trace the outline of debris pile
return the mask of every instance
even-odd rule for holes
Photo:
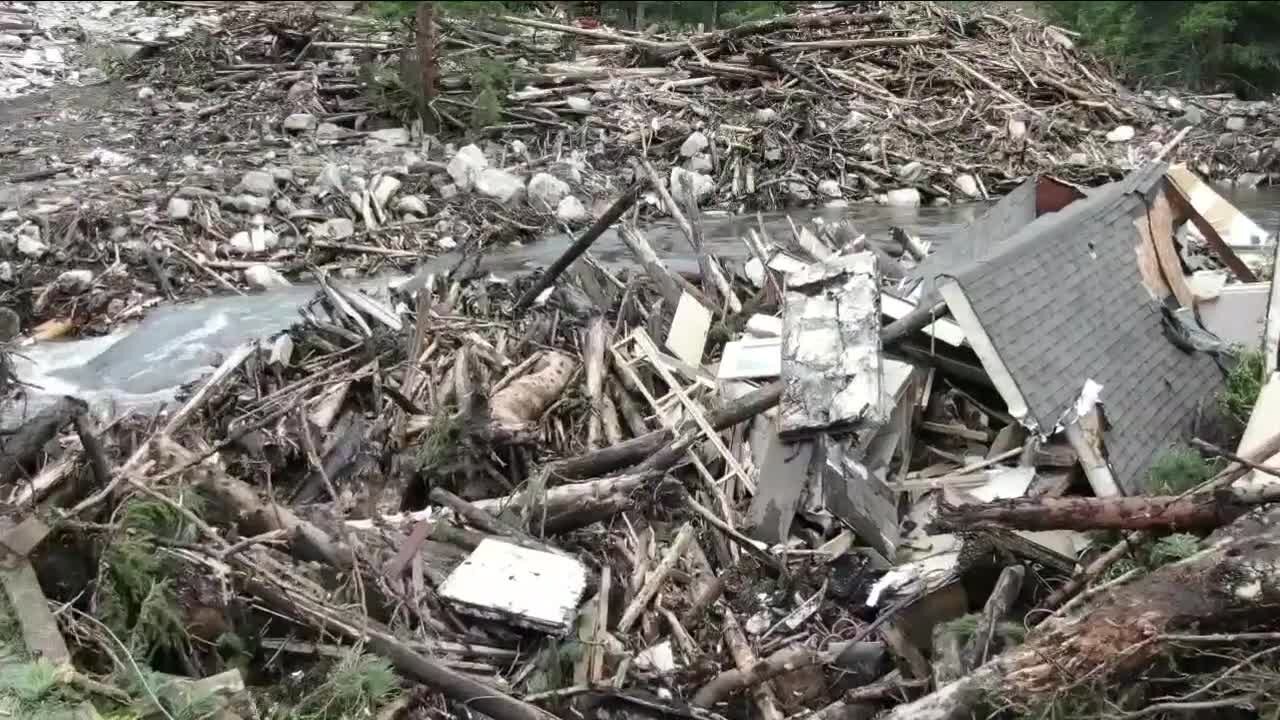
[[[734,211],[804,206],[943,204],[998,197],[1038,171],[1090,185],[1118,178],[1173,137],[1186,110],[1126,93],[1063,31],[1016,15],[962,14],[928,3],[854,4],[787,15],[716,32],[666,37],[596,27],[552,17],[439,18],[440,90],[431,114],[437,133],[386,116],[414,107],[412,39],[399,25],[294,3],[249,4],[169,3],[156,6],[84,4],[83,12],[14,4],[6,10],[22,20],[16,53],[47,53],[53,37],[84,73],[95,62],[128,81],[127,93],[103,85],[92,109],[59,102],[49,112],[17,116],[0,152],[0,297],[20,314],[23,330],[45,337],[67,332],[100,332],[166,299],[187,299],[227,291],[256,291],[312,278],[314,269],[357,277],[404,269],[439,251],[522,242],[592,222],[614,194],[638,178],[628,159],[637,151],[648,159],[669,193],[682,196],[685,180],[701,205]],[[95,43],[130,43],[147,51],[99,61]],[[650,190],[641,207],[647,218],[664,215],[661,198]],[[1182,147],[1202,148],[1207,130],[1196,126]],[[480,111],[485,88],[492,90],[494,118]],[[1223,165],[1206,159],[1201,169],[1216,173]]]
[[[290,717],[317,703],[337,707],[334,674],[365,668],[351,712],[406,718],[424,707],[448,717],[474,711],[500,720],[600,714],[783,718],[787,716],[937,718],[965,716],[993,697],[1021,712],[1067,698],[1105,701],[1120,680],[1142,682],[1151,693],[1125,702],[1185,691],[1161,660],[1212,643],[1228,661],[1199,670],[1213,675],[1257,649],[1275,576],[1274,510],[1251,511],[1279,497],[1266,465],[1280,450],[1273,420],[1276,379],[1248,403],[1237,453],[1200,439],[1199,448],[1233,462],[1180,495],[1143,482],[1165,447],[1204,432],[1234,355],[1194,315],[1208,300],[1192,291],[1184,259],[1201,242],[1239,286],[1250,272],[1159,161],[1092,192],[1046,176],[1030,179],[935,253],[906,232],[868,238],[847,221],[801,224],[785,239],[752,229],[743,239],[753,259],[737,268],[706,252],[692,179],[672,193],[653,164],[636,163],[635,178],[556,263],[536,274],[504,279],[458,267],[369,295],[327,275],[289,332],[240,347],[160,418],[96,418],[68,397],[1,439],[0,480],[7,484],[4,585],[29,656],[57,666],[73,700],[192,713],[171,691],[194,681],[235,717]],[[701,258],[697,274],[673,273],[639,229],[636,205],[652,191]],[[1166,532],[1215,532],[1211,543],[1185,535],[1183,560],[1108,583],[1111,566]],[[609,272],[587,250],[615,222],[637,261],[632,271]],[[1255,383],[1274,375],[1280,314],[1263,308],[1255,344],[1267,338]],[[1100,528],[1130,531],[1117,545],[1081,532]],[[1239,681],[1208,694],[1228,702]],[[1264,706],[1262,690],[1239,703]],[[422,688],[392,700],[400,684]]]

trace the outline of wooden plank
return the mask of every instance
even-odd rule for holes
[[[1183,165],[1176,165],[1170,168],[1166,174],[1169,181],[1166,185],[1166,193],[1178,216],[1188,218],[1204,238],[1206,243],[1218,258],[1243,282],[1256,282],[1258,278],[1230,247],[1233,242],[1238,245],[1252,245],[1255,237],[1267,237],[1266,232],[1232,205]]]
[[[778,544],[786,541],[802,494],[808,482],[813,454],[813,441],[787,443],[778,436],[776,420],[771,423],[772,434],[765,451],[757,482],[756,491],[748,512],[748,521],[751,527],[750,536],[767,543]]]
[[[1163,278],[1182,307],[1193,308],[1195,304],[1194,295],[1184,274],[1180,257],[1174,244],[1174,234],[1173,211],[1165,194],[1157,194],[1146,212],[1134,219],[1134,225],[1140,236],[1150,240],[1155,249],[1156,255]]]
[[[828,510],[849,524],[861,541],[887,557],[895,557],[900,538],[896,494],[853,458],[847,443],[823,434],[821,441],[821,458],[819,470],[822,474],[823,496]]]
[[[48,601],[41,588],[34,569],[28,559],[22,558],[11,567],[0,569],[0,578],[22,629],[25,644],[31,654],[59,667],[71,665],[71,655],[60,632],[55,618],[48,606]]]

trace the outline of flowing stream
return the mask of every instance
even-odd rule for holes
[[[300,285],[262,294],[240,296],[228,295],[152,309],[142,321],[105,336],[22,347],[15,361],[20,379],[38,387],[21,407],[0,409],[0,425],[11,425],[43,405],[47,398],[70,394],[115,411],[153,407],[171,400],[178,387],[203,375],[225,353],[244,341],[271,336],[298,320],[297,310],[315,295],[315,286]],[[844,210],[861,232],[883,236],[891,226],[901,226],[937,247],[949,235],[983,211],[983,203],[951,207],[897,208],[859,204]],[[504,276],[547,266],[566,250],[571,238],[555,235],[537,243],[489,251],[480,268]],[[724,259],[744,261],[749,255],[740,238],[758,222],[754,216],[716,216],[707,212],[703,222],[708,249]],[[645,228],[648,239],[675,270],[696,270],[696,259],[676,225],[659,222]],[[1280,188],[1227,193],[1229,200],[1267,230],[1280,229]],[[630,254],[612,231],[595,242],[591,254],[605,265],[617,267],[631,263]],[[460,258],[448,253],[422,264],[417,273],[442,272],[452,267]],[[786,215],[766,216],[765,227],[779,238],[790,232]],[[398,278],[383,278],[360,285],[368,291]],[[797,223],[809,216],[791,213]]]

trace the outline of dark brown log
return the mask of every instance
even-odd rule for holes
[[[653,464],[645,463],[645,467],[655,467],[664,462],[672,462],[670,453],[661,451],[676,438],[674,432],[668,429],[662,429],[615,445],[561,461],[552,465],[550,469],[553,476],[568,479],[593,478],[643,462],[647,458],[663,457]],[[724,430],[753,417],[777,405],[784,387],[780,381],[757,389],[725,405],[708,416],[708,421],[716,430]],[[675,455],[674,462],[678,462],[683,455],[683,450]]]
[[[0,483],[12,483],[25,478],[33,469],[45,445],[79,414],[87,410],[87,405],[81,400],[65,395],[50,406],[43,409],[10,434],[0,436]]]
[[[1214,529],[1230,523],[1258,505],[1280,501],[1280,486],[1243,490],[1222,490],[1185,496],[1096,497],[1072,497],[1004,500],[991,503],[957,506],[941,505],[933,529],[938,532],[968,530],[980,525],[989,524],[1020,530],[1083,530],[1106,529],[1185,531]]]
[[[435,2],[420,0],[417,5],[415,22],[416,26],[415,41],[420,68],[421,93],[419,114],[423,122],[423,127],[426,132],[435,132],[437,128],[436,117],[433,104],[437,94],[439,72],[436,45],[435,18]]]
[[[596,239],[615,222],[636,202],[647,180],[638,180],[629,187],[565,252],[561,257],[557,259],[519,299],[513,309],[517,312],[526,308],[545,290],[553,285],[556,280],[577,258],[585,252]]]

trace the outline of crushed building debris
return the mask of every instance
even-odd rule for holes
[[[237,291],[254,282],[308,297],[292,327],[202,362],[204,372],[158,413],[118,412],[66,396],[25,409],[38,393],[0,363],[0,386],[23,422],[0,434],[0,628],[0,669],[52,667],[60,691],[35,697],[93,712],[199,717],[211,697],[221,718],[603,717],[936,719],[1037,709],[1058,703],[1152,715],[1163,697],[1196,692],[1224,705],[1274,709],[1271,689],[1224,680],[1275,643],[1276,530],[1280,317],[1271,287],[1236,251],[1243,221],[1191,171],[1164,160],[1192,135],[1180,132],[1097,188],[1036,171],[1064,167],[1035,143],[1063,134],[1105,147],[1095,130],[1050,129],[1034,120],[1065,98],[1080,116],[1134,121],[1063,35],[993,15],[970,27],[936,5],[866,5],[803,13],[678,41],[520,17],[506,24],[619,45],[588,53],[615,62],[590,72],[527,64],[526,106],[511,106],[507,140],[571,118],[665,148],[606,161],[538,139],[444,150],[420,130],[348,128],[307,178],[264,156],[211,179],[233,200],[182,191],[188,180],[151,184],[136,223],[152,233],[136,248],[160,287],[194,279]],[[903,229],[864,235],[850,216],[793,218],[786,233],[744,228],[745,262],[708,251],[702,204],[807,189],[805,145],[771,176],[754,155],[791,122],[782,117],[727,143],[734,114],[698,128],[654,129],[637,107],[677,99],[683,123],[717,108],[801,104],[817,130],[834,108],[828,84],[881,109],[866,121],[887,139],[875,161],[844,158],[837,190],[868,190],[905,135],[985,132],[973,118],[1015,107],[1027,117],[1001,126],[994,161],[982,170],[929,162],[877,189],[940,197],[941,177],[968,168],[975,186],[1011,192],[932,248]],[[238,104],[325,70],[298,65],[345,50],[390,50],[390,30],[335,40],[348,18],[291,9],[271,37],[297,59],[221,67],[204,81],[248,85]],[[479,268],[486,241],[526,219],[539,230],[569,197],[596,205],[559,258],[541,270],[500,275]],[[377,284],[342,269],[344,256],[374,274],[387,259],[417,260],[423,225],[466,240],[453,266]],[[109,239],[107,220],[61,222],[57,203],[40,224],[15,211],[14,249]],[[655,248],[642,222],[657,213],[672,217],[698,261],[677,270]],[[116,271],[67,276],[64,267],[31,300],[54,313]],[[324,142],[299,105],[266,123],[274,147]],[[924,122],[961,99],[918,90],[894,72],[970,88],[955,125]],[[598,262],[590,249],[613,226],[635,261],[619,268]],[[241,12],[170,2],[262,42]],[[1179,486],[1149,480],[1174,445],[1186,445]],[[477,46],[495,35],[451,22],[442,30]],[[703,191],[689,163],[705,151],[716,177]],[[333,114],[335,93],[315,93],[303,106]],[[498,36],[523,50],[538,46],[532,32]],[[368,157],[422,164],[419,171],[390,171]],[[1223,308],[1235,296],[1250,297],[1246,320]],[[848,149],[860,130],[843,126],[830,141]],[[1009,51],[1003,59],[977,52],[983,42]],[[919,66],[889,69],[908,51]],[[14,693],[0,671],[0,703]],[[19,272],[43,273],[35,256]]]

